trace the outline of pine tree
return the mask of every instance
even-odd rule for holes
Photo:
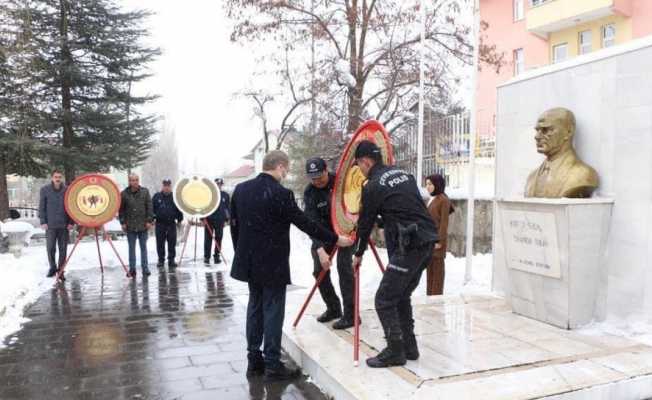
[[[30,69],[23,85],[30,91],[28,104],[23,104],[27,111],[21,125],[33,143],[47,144],[43,160],[49,165],[63,166],[67,182],[71,181],[79,172],[94,171],[106,171],[110,167],[128,169],[142,162],[153,144],[156,116],[141,113],[138,107],[156,99],[154,95],[137,96],[132,93],[132,85],[150,76],[146,67],[161,52],[142,43],[148,32],[142,25],[150,13],[146,11],[123,11],[114,0],[5,0],[4,13],[15,41],[22,42],[19,51],[9,63],[9,80],[19,81],[21,65]],[[19,99],[13,98],[14,102],[22,103]]]

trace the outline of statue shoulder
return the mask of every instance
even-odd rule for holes
[[[596,170],[589,165],[585,163],[581,160],[577,159],[572,168],[571,172],[571,176],[573,181],[578,183],[582,183],[597,187],[599,182],[599,178]]]
[[[562,197],[577,198],[583,198],[590,197],[599,184],[599,178],[597,172],[592,167],[578,159],[573,165],[569,171],[569,178],[566,182],[562,191]]]

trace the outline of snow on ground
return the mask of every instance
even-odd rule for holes
[[[591,336],[612,335],[624,337],[647,345],[652,346],[652,318],[649,314],[635,313],[625,318],[612,316],[607,317],[605,321],[592,323],[580,329],[579,333],[585,334]]]
[[[470,293],[486,293],[490,291],[492,274],[492,254],[474,256],[473,264],[473,278],[469,284],[464,286],[465,258],[455,258],[449,253],[446,260],[445,294]],[[312,275],[313,263],[310,253],[311,243],[309,237],[293,227],[291,231],[291,240],[292,245],[290,259],[290,263],[292,270],[292,278],[293,284],[307,287],[311,287],[315,283]],[[361,268],[361,293],[364,292],[368,295],[373,295],[378,287],[381,278],[380,269],[370,249],[363,256],[363,264]],[[415,295],[426,295],[426,281],[424,272],[420,285],[415,291]],[[335,288],[339,292],[336,261],[334,260],[331,273]],[[379,247],[378,252],[384,265],[387,265],[387,251]]]
[[[0,348],[2,348],[4,338],[18,330],[28,320],[22,316],[24,308],[37,300],[44,292],[53,287],[54,278],[47,278],[46,275],[49,269],[45,247],[41,244],[24,248],[21,257],[17,258],[10,254],[0,254],[0,271],[2,275],[0,282]],[[99,274],[99,264],[96,245],[94,241],[83,241],[78,247],[66,268],[67,272],[72,273],[76,270],[97,268]],[[102,258],[105,268],[122,268],[117,258],[108,243],[101,242]],[[127,239],[114,242],[123,260],[127,263]],[[156,261],[154,239],[148,241],[149,259]],[[72,249],[72,243],[68,248],[68,254]],[[8,225],[4,224],[3,229]]]
[[[5,337],[17,331],[28,320],[22,316],[24,308],[34,302],[45,292],[53,286],[54,280],[45,276],[49,269],[44,244],[24,248],[21,258],[16,258],[10,254],[0,254],[0,270],[4,276],[0,283],[0,348]],[[446,260],[447,264],[445,294],[488,292],[490,288],[491,276],[491,255],[474,256],[474,278],[470,284],[463,286],[465,262],[464,258],[455,258],[449,255]],[[314,283],[313,272],[313,263],[310,253],[311,243],[309,237],[293,227],[291,231],[291,253],[290,260],[293,284],[310,288]],[[99,274],[99,265],[95,241],[85,241],[80,244],[66,269],[70,275],[76,270],[97,268]],[[381,276],[375,260],[370,250],[364,257],[361,276],[361,287],[366,296],[372,296],[378,286]],[[183,272],[193,271],[200,267],[205,272],[205,267],[201,262],[203,255],[203,229],[199,228],[197,234],[197,257],[200,262],[196,264],[188,262],[194,255],[194,231],[190,236],[184,257],[184,262],[178,271]],[[121,268],[119,262],[108,243],[101,243],[102,257],[106,268]],[[224,232],[223,250],[229,265],[233,258],[233,251],[228,228]],[[126,238],[114,241],[123,261],[128,262]],[[148,242],[148,257],[152,265],[156,262],[155,239],[151,236]],[[425,274],[415,295],[425,295]],[[334,265],[332,278],[339,293],[336,264]],[[387,263],[387,252],[383,249],[378,249],[384,264]],[[181,251],[181,242],[177,249],[177,257]],[[69,254],[72,248],[72,243],[68,249]]]

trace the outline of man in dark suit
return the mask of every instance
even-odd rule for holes
[[[285,309],[286,286],[291,283],[289,263],[290,245],[290,225],[293,224],[306,233],[328,245],[351,246],[352,242],[348,237],[338,236],[310,219],[298,208],[293,193],[279,183],[287,176],[289,165],[288,156],[280,150],[268,152],[263,161],[263,172],[255,178],[237,185],[232,196],[231,215],[231,231],[235,253],[231,274],[234,279],[248,282],[249,294],[246,329],[248,348],[248,363],[247,376],[264,374],[267,381],[297,378],[300,372],[288,369],[280,360],[282,331]],[[324,267],[330,267],[330,260],[324,260]],[[264,339],[264,354],[260,349]]]

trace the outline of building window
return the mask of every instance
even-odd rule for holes
[[[592,50],[592,31],[588,30],[579,33],[579,53],[582,54],[586,54],[591,52]]]
[[[614,45],[616,40],[616,28],[615,24],[608,24],[602,27],[602,46],[603,48],[610,47]]]
[[[519,21],[523,19],[524,19],[524,5],[523,0],[513,0],[513,11],[514,21]]]
[[[514,74],[515,76],[519,75],[524,72],[525,69],[524,50],[521,48],[514,50],[513,54],[514,60]]]
[[[555,46],[553,46],[553,63],[556,63],[561,62],[567,59],[568,55],[567,47],[568,49],[567,43],[563,43]]]

